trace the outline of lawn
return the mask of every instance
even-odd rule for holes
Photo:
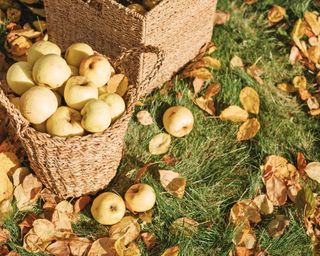
[[[148,163],[155,163],[142,178],[142,182],[152,185],[157,195],[157,203],[154,209],[152,224],[143,225],[141,229],[155,234],[157,238],[157,245],[148,253],[142,242],[138,242],[143,255],[160,255],[165,249],[176,245],[180,245],[180,255],[191,256],[227,255],[235,248],[232,242],[234,227],[229,221],[230,208],[239,200],[253,197],[265,191],[260,168],[267,155],[279,155],[285,157],[292,163],[296,164],[296,154],[301,151],[309,161],[320,161],[319,143],[320,137],[320,124],[318,118],[308,116],[306,105],[295,95],[290,95],[279,91],[275,85],[280,82],[290,82],[294,76],[304,74],[311,83],[315,76],[299,64],[292,66],[288,61],[291,45],[290,33],[296,20],[307,10],[320,10],[311,0],[286,0],[278,1],[264,0],[252,5],[245,4],[241,1],[219,0],[218,9],[232,14],[230,20],[223,25],[215,27],[212,40],[218,48],[212,55],[222,62],[221,70],[212,70],[214,81],[220,84],[222,89],[215,99],[217,114],[230,105],[240,105],[239,95],[242,88],[249,86],[257,90],[261,100],[260,112],[258,116],[261,126],[259,133],[251,141],[237,142],[236,135],[239,125],[210,116],[196,106],[188,97],[188,91],[193,89],[189,79],[181,80],[173,78],[174,86],[164,93],[157,90],[143,100],[144,106],[136,107],[136,113],[143,109],[148,110],[155,121],[152,126],[143,126],[137,121],[135,113],[130,123],[126,137],[126,149],[117,176],[107,190],[114,190],[121,194],[125,192],[138,170]],[[305,255],[312,255],[312,245],[293,203],[287,203],[286,206],[276,208],[273,214],[265,217],[255,228],[260,246],[273,256],[288,255],[292,256]],[[167,107],[176,105],[187,106],[195,116],[195,127],[189,136],[173,139],[168,155],[177,160],[174,164],[168,165],[161,156],[152,156],[148,151],[148,143],[153,136],[164,130],[161,118]],[[178,199],[164,191],[156,174],[158,169],[171,170],[179,173],[188,180],[184,199]],[[81,214],[80,221],[73,226],[77,235],[95,239],[106,233],[107,228],[97,224],[90,216],[89,206]],[[12,237],[8,245],[23,255],[33,255],[22,250],[18,225],[26,213],[15,212],[5,223],[4,227],[11,231]],[[189,237],[170,232],[170,223],[181,217],[191,218],[200,223],[198,230]],[[255,64],[263,70],[263,86],[258,83],[243,70],[230,68],[230,61],[234,55],[240,56],[246,66]],[[268,235],[266,227],[275,214],[283,214],[289,218],[290,224],[281,237],[273,238]],[[278,4],[286,9],[287,15],[282,25],[268,27],[267,12],[273,4]],[[314,192],[318,192],[320,187],[313,182],[309,182]],[[41,212],[41,206],[34,211]]]

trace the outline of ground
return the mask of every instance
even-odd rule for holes
[[[254,139],[246,142],[237,142],[235,138],[239,125],[222,121],[206,114],[189,100],[188,92],[192,87],[189,80],[175,81],[173,89],[163,96],[158,90],[143,100],[145,105],[135,110],[147,109],[157,122],[151,126],[141,126],[133,115],[126,137],[126,150],[116,179],[110,187],[122,193],[126,187],[124,174],[133,174],[147,163],[157,163],[141,180],[155,187],[157,195],[157,205],[154,210],[153,224],[142,226],[144,230],[155,233],[158,241],[156,246],[149,254],[144,250],[143,255],[160,255],[166,248],[179,244],[181,249],[181,255],[222,255],[227,255],[233,248],[232,240],[234,228],[229,222],[230,207],[240,199],[251,198],[264,191],[260,168],[266,156],[273,154],[280,155],[295,163],[297,152],[303,152],[309,161],[320,160],[319,142],[320,138],[320,124],[318,118],[312,118],[307,114],[306,107],[297,97],[279,92],[274,85],[279,82],[289,82],[296,75],[304,73],[311,80],[313,76],[300,65],[292,66],[288,61],[291,44],[290,32],[297,17],[302,17],[304,10],[318,10],[311,0],[286,0],[278,1],[264,0],[252,5],[247,5],[240,1],[219,0],[218,9],[232,13],[230,21],[223,25],[215,27],[212,40],[219,48],[212,54],[222,62],[222,68],[218,71],[213,71],[214,81],[220,83],[222,90],[216,99],[217,114],[228,105],[239,105],[239,93],[247,84],[257,90],[261,98],[261,110],[258,117],[261,124],[261,130]],[[274,239],[270,237],[266,231],[266,226],[273,216],[266,217],[256,226],[257,236],[262,248],[274,256],[287,254],[291,256],[312,255],[312,246],[293,204],[275,210],[274,215],[278,213],[285,214],[290,220],[290,225],[282,237]],[[193,112],[196,121],[194,129],[190,135],[180,139],[173,139],[169,154],[179,160],[174,166],[165,165],[161,157],[151,156],[147,149],[150,139],[162,130],[161,116],[166,108],[173,105],[182,105],[187,107]],[[164,169],[177,171],[187,179],[187,189],[183,199],[178,199],[165,192],[152,169]],[[176,236],[169,232],[170,223],[180,217],[188,217],[200,222],[200,229],[190,237]],[[107,230],[91,219],[88,209],[81,215],[81,221],[73,226],[78,235],[96,238]],[[264,85],[260,85],[242,70],[234,70],[229,67],[230,60],[235,55],[240,56],[247,65],[255,64],[262,68]],[[287,9],[286,25],[268,27],[267,12],[272,4],[278,4]],[[24,255],[37,255],[22,252],[17,224],[25,214],[17,213],[4,225],[13,232],[13,238],[9,245]],[[315,192],[320,187],[312,184]],[[182,93],[182,97],[177,97],[177,93]]]

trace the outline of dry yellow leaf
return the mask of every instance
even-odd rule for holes
[[[259,113],[260,103],[260,98],[258,94],[253,88],[249,87],[246,87],[242,89],[240,93],[240,101],[246,111],[253,114],[257,114]]]
[[[259,121],[255,118],[250,118],[252,119],[249,119],[241,125],[237,134],[237,139],[238,141],[242,141],[249,140],[256,136],[256,135],[260,129],[260,125]]]
[[[192,77],[199,78],[205,80],[212,80],[213,78],[212,74],[211,73],[208,69],[204,68],[200,68],[198,69],[192,70],[185,73],[185,76],[188,77]]]
[[[54,240],[55,236],[55,229],[54,224],[49,221],[46,219],[36,219],[33,223],[33,228],[35,233],[43,242],[52,241]]]
[[[132,242],[139,236],[140,232],[140,226],[137,220],[131,216],[126,216],[118,223],[112,226],[109,230],[109,234],[110,238],[116,240],[123,239],[123,242],[125,246]]]
[[[315,110],[320,108],[320,105],[316,97],[311,96],[311,97],[307,99],[307,104],[310,110]]]
[[[221,62],[217,59],[210,56],[206,56],[202,59],[204,62],[205,67],[210,68],[217,70],[219,70],[221,67]]]
[[[29,169],[25,167],[21,167],[16,169],[12,176],[13,180],[13,183],[15,187],[21,184],[26,176],[28,176],[30,173]]]
[[[300,53],[299,48],[298,48],[295,46],[293,46],[290,51],[289,60],[290,64],[292,65],[296,64],[298,60],[302,58]]]
[[[44,252],[45,250],[51,242],[50,241],[46,242],[42,241],[40,237],[35,233],[34,229],[32,229],[24,236],[23,243],[23,248],[29,252],[35,253],[40,252]]]
[[[307,163],[307,167],[306,165],[305,171],[309,178],[311,178],[313,180],[318,181],[316,182],[320,183],[320,163],[318,162],[312,162],[308,164]]]
[[[159,155],[167,153],[169,150],[171,142],[171,137],[169,134],[165,133],[161,133],[157,135],[156,135],[150,140],[149,145],[149,152],[153,155]]]
[[[230,63],[230,67],[233,68],[243,68],[244,66],[243,62],[241,58],[237,56],[235,56],[231,59]]]
[[[205,80],[200,78],[198,78],[196,77],[193,81],[194,94],[196,95],[197,94],[200,92],[205,82]]]
[[[78,255],[80,256],[87,255],[87,252],[92,243],[91,241],[85,238],[75,237],[77,238],[71,238],[73,239],[69,240],[69,245],[70,251],[72,255]]]
[[[300,89],[298,90],[301,100],[306,101],[310,98],[312,97],[312,96],[308,90],[306,89]]]
[[[3,201],[8,199],[12,197],[13,191],[13,185],[7,175],[7,174],[0,172],[0,204]]]
[[[108,256],[114,256],[118,255],[116,250],[115,247],[115,240],[105,237],[106,238],[101,238],[95,241],[94,242],[89,252],[88,251],[88,256],[95,256],[99,255]]]
[[[146,212],[139,213],[139,219],[141,219],[144,223],[148,224],[152,223],[153,211],[152,209]]]
[[[214,24],[221,25],[225,24],[228,20],[229,21],[231,16],[230,13],[223,12],[219,11],[217,11],[214,16],[215,16],[214,19]]]
[[[246,111],[239,107],[234,105],[235,106],[231,106],[222,111],[220,115],[220,119],[224,121],[225,120],[231,121],[234,122],[243,122],[247,120],[249,116],[249,115]]]
[[[203,97],[199,97],[199,98],[194,99],[194,102],[198,107],[206,112],[211,115],[215,115],[215,107],[214,103],[212,99],[207,99]]]
[[[151,125],[153,124],[153,120],[151,114],[146,110],[142,110],[137,113],[137,119],[140,123],[141,124],[145,126]]]
[[[257,206],[262,214],[267,215],[272,213],[274,209],[272,202],[268,199],[267,195],[263,194],[255,197],[253,201],[254,201]]]
[[[269,10],[268,15],[268,20],[272,23],[277,23],[281,21],[284,17],[286,14],[286,10],[282,7],[278,5],[275,5]]]
[[[46,248],[46,251],[50,253],[51,255],[60,256],[64,256],[71,255],[70,249],[68,245],[68,240],[58,240],[51,244]]]
[[[316,36],[320,34],[320,25],[318,21],[318,18],[316,14],[312,12],[307,11],[304,13],[304,17],[306,21],[311,28],[312,31]]]
[[[180,248],[178,245],[167,249],[166,249],[164,253],[160,255],[163,256],[179,256]]]
[[[270,176],[265,182],[266,190],[269,200],[271,201],[274,206],[281,206],[285,204],[287,200],[287,188],[285,182],[281,179],[277,177],[274,175]]]
[[[292,32],[291,35],[293,37],[300,39],[304,36],[306,29],[306,24],[300,19],[298,19],[295,24]]]
[[[293,93],[298,91],[299,90],[292,85],[287,83],[279,83],[278,85],[277,83],[277,88],[282,91],[285,92],[289,93]]]
[[[32,174],[28,174],[23,180],[22,185],[24,192],[25,196],[30,200],[28,201],[35,201],[40,197],[40,193],[42,189],[42,184],[38,178],[34,175]]]
[[[248,249],[252,249],[255,247],[256,243],[256,235],[254,231],[250,226],[248,223],[243,223],[239,225],[236,228],[233,239],[233,243],[237,246],[242,246]]]
[[[172,171],[163,170],[159,170],[160,178],[161,183],[165,190],[171,194],[179,198],[183,198],[185,192],[186,182],[185,178],[181,177],[180,174]]]
[[[261,220],[261,218],[258,207],[254,201],[249,199],[244,199],[234,204],[230,212],[230,219],[233,224],[238,224],[243,222],[247,222],[255,224],[259,223]]]
[[[145,232],[143,233],[141,233],[140,236],[143,242],[149,251],[151,249],[155,246],[156,242],[156,238],[154,234]]]
[[[264,182],[270,175],[274,175],[282,180],[288,179],[290,176],[290,174],[288,166],[288,160],[280,156],[275,155],[271,155],[266,158],[265,163],[263,170],[264,172],[263,174]]]
[[[12,175],[15,170],[19,167],[20,167],[20,162],[18,158],[15,153],[9,152],[4,152],[0,153],[0,172],[3,173],[7,174],[10,176]]]
[[[314,63],[317,64],[319,63],[320,55],[320,46],[316,45],[309,47],[307,51],[308,51],[308,55],[309,59]]]
[[[278,237],[282,235],[283,235],[284,232],[286,227],[289,226],[289,220],[285,217],[287,216],[281,215],[276,215],[275,219],[272,220],[268,225],[268,232],[270,236],[274,237]]]
[[[2,225],[6,218],[11,214],[13,210],[12,206],[11,202],[12,204],[12,196],[10,199],[2,201],[1,203],[0,201],[0,225]]]
[[[193,233],[197,232],[198,230],[199,223],[196,221],[192,219],[185,217],[183,217],[178,219],[173,222],[172,223],[170,227],[170,232],[173,234],[178,236],[178,235],[182,234],[187,237],[189,237],[193,235]]]
[[[204,96],[205,99],[210,99],[218,94],[221,90],[221,86],[218,84],[210,84],[207,89]]]

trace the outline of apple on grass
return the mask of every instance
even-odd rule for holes
[[[181,106],[175,106],[170,108],[164,113],[163,120],[164,127],[168,133],[175,137],[181,137],[185,136],[191,132],[193,128],[194,124],[194,118],[192,113],[188,108]]]
[[[115,93],[108,94],[108,93],[100,96],[99,99],[102,100],[110,107],[111,111],[111,115],[112,121],[116,121],[115,120],[122,116],[126,109],[126,106],[124,101],[122,97]]]
[[[60,56],[61,54],[61,49],[55,44],[51,42],[42,40],[43,41],[39,41],[32,45],[32,47],[28,50],[27,55],[27,61],[32,65],[34,65],[35,62],[43,56],[50,54],[55,54]]]
[[[98,90],[86,77],[80,76],[74,76],[76,77],[71,77],[67,82],[64,89],[64,94],[65,100],[68,106],[72,108],[77,110],[81,110],[85,105],[86,103],[92,99],[98,99]]]
[[[73,44],[67,49],[65,54],[65,58],[68,64],[78,68],[80,65],[83,59],[84,59],[94,54],[94,52],[92,48],[87,44],[83,43],[76,43],[74,44]]]
[[[84,134],[84,130],[81,125],[81,121],[82,117],[80,113],[77,111],[68,107],[63,106],[58,108],[56,112],[47,120],[46,125],[46,129],[48,133],[54,136],[68,137],[75,136],[80,136]]]
[[[94,200],[91,207],[91,212],[94,219],[101,224],[106,225],[112,225],[117,223],[121,221],[125,214],[126,208],[125,209],[125,204],[122,198],[118,195],[114,193],[110,192],[106,192],[101,194],[97,197]]]
[[[151,209],[152,209],[155,204],[156,200],[156,197],[154,189],[150,186],[146,184],[136,184],[132,186],[131,186],[125,194],[125,202],[126,206],[130,211],[135,212],[145,212]]]
[[[9,68],[6,76],[6,80],[8,85],[13,92],[19,95],[21,95],[25,92],[31,88],[35,86],[35,84],[32,78],[32,65],[27,62],[20,61],[15,63]]]
[[[64,59],[60,56],[55,54],[51,54],[40,57],[36,62],[33,67],[33,71],[32,72],[34,81],[39,85],[47,86],[54,89],[62,86],[68,80],[71,75],[71,70]]]
[[[36,124],[40,124],[44,122],[57,110],[58,104],[57,98],[55,94],[48,88],[39,86],[35,86],[30,89],[21,96],[20,101],[20,109],[23,116],[31,123]]]
[[[93,133],[102,132],[108,128],[110,126],[111,122],[111,110],[110,108],[104,101],[100,100],[90,100],[84,107],[81,112],[81,114],[83,117],[81,123],[83,128],[87,131]]]
[[[83,59],[83,60],[80,65],[79,72],[80,76],[85,76],[89,80],[98,88],[104,86],[109,80],[111,76],[112,71],[112,67],[107,58],[104,57],[100,55],[93,55]]]

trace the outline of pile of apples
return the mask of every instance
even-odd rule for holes
[[[124,216],[126,212],[126,208],[130,211],[134,213],[139,213],[146,212],[152,209],[156,202],[156,195],[154,189],[149,185],[140,183],[131,186],[126,192],[123,200],[121,196],[112,192],[106,192],[101,194],[97,197],[94,200],[91,207],[91,212],[94,219],[101,224],[106,225],[113,225],[121,221]]]
[[[108,85],[114,76],[114,70],[107,58],[94,52],[90,46],[84,43],[76,43],[71,45],[66,51],[64,58],[61,55],[61,49],[54,43],[47,41],[39,41],[30,48],[27,53],[27,61],[23,61],[17,62],[10,67],[6,76],[7,83],[10,88],[18,97],[12,98],[11,101],[20,111],[25,118],[29,121],[36,130],[47,133],[54,136],[69,137],[74,136],[81,136],[87,133],[93,133],[102,132],[108,128],[113,122],[122,116],[126,109],[126,105],[123,96],[127,88],[120,92],[116,90],[110,91]]]

